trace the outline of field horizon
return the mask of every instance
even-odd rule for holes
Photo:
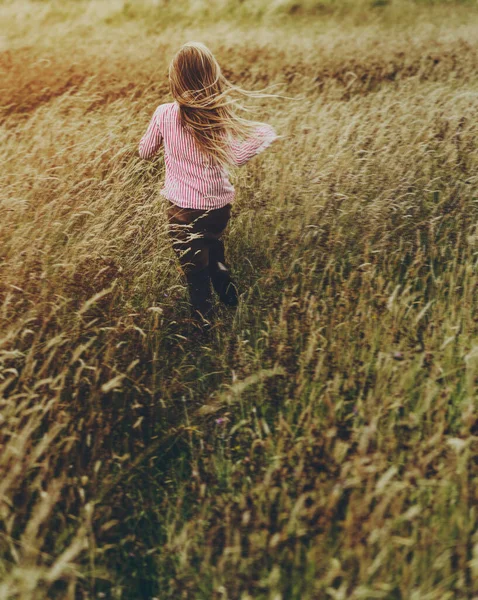
[[[106,1],[0,0],[0,184],[0,600],[172,599],[215,600],[476,600],[478,596],[478,316],[478,150],[478,3],[470,0],[296,0],[177,0]],[[283,139],[232,175],[237,194],[225,239],[228,257],[242,297],[237,311],[218,306],[217,327],[201,342],[191,334],[186,286],[168,240],[164,201],[159,194],[165,171],[161,154],[150,163],[138,158],[138,144],[157,105],[170,101],[166,69],[177,47],[191,39],[208,44],[229,80],[250,90],[270,89],[281,97],[254,100],[250,115],[272,124]]]

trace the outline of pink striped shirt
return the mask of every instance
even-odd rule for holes
[[[213,209],[220,208],[233,201],[235,192],[233,186],[230,182],[227,170],[219,164],[210,164],[197,147],[193,135],[180,123],[179,105],[174,102],[160,105],[154,113],[147,130],[139,143],[139,156],[145,159],[151,158],[163,144],[164,150],[166,173],[164,185],[160,193],[178,206],[199,209]],[[235,165],[240,166],[265,149],[278,137],[270,125],[259,123],[254,136],[244,141],[232,141],[231,147]]]

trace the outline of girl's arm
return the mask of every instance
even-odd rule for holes
[[[144,159],[149,159],[157,152],[161,145],[163,138],[159,126],[158,121],[160,109],[162,107],[158,107],[153,115],[146,132],[143,136],[139,144],[139,156]]]
[[[234,140],[231,145],[231,149],[235,164],[238,166],[242,166],[252,158],[264,150],[279,137],[271,126],[267,124],[260,123],[257,128],[254,136],[246,140],[241,142]]]

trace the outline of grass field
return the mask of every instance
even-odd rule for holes
[[[476,600],[478,596],[478,279],[478,79],[478,3],[387,0],[276,0],[4,1],[0,5],[0,600],[82,599],[315,600]],[[189,338],[187,290],[167,239],[163,201],[158,194],[164,173],[161,156],[151,164],[137,158],[137,145],[157,104],[168,101],[167,66],[178,46],[191,39],[209,44],[230,80],[252,90],[275,84],[274,91],[288,98],[255,100],[257,119],[270,122],[285,139],[233,175],[237,194],[225,243],[243,297],[236,313],[219,306],[218,326],[202,346]]]

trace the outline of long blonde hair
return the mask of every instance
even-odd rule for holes
[[[201,42],[190,42],[183,45],[172,59],[169,68],[170,91],[180,108],[180,116],[182,124],[189,129],[200,151],[208,158],[227,167],[234,164],[229,150],[231,138],[244,139],[251,135],[257,126],[257,122],[240,117],[237,113],[238,110],[247,110],[234,97],[234,93],[250,97],[274,97],[273,94],[247,91],[230,83],[222,73],[219,64],[210,50]]]

